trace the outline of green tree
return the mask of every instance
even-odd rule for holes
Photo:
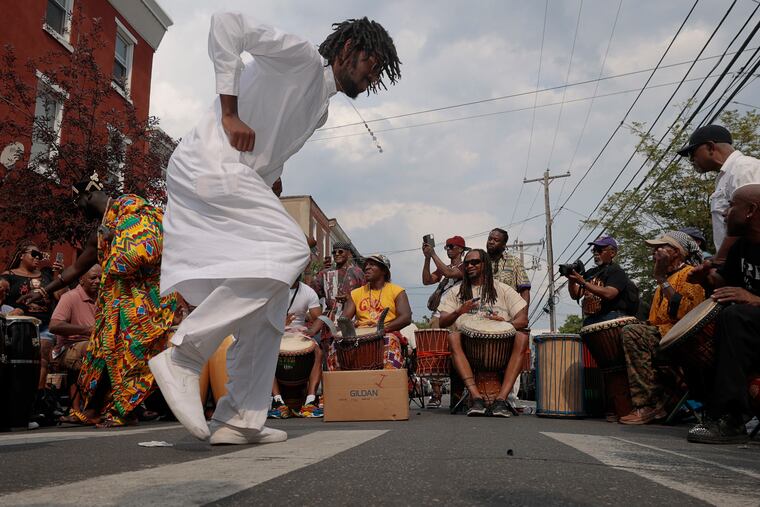
[[[582,323],[583,321],[582,317],[577,315],[568,315],[566,318],[564,323],[559,327],[559,332],[565,334],[578,334],[578,333],[583,325]]]
[[[601,226],[618,241],[620,248],[617,260],[639,287],[643,301],[650,301],[656,285],[652,276],[651,252],[643,241],[668,230],[676,230],[686,226],[698,227],[708,239],[704,249],[711,250],[713,245],[709,198],[714,189],[715,172],[702,175],[694,170],[688,160],[681,157],[674,157],[674,151],[665,151],[670,145],[676,149],[685,144],[692,130],[681,132],[681,124],[677,124],[669,138],[662,143],[646,132],[648,127],[642,123],[633,123],[629,129],[640,139],[636,152],[647,159],[647,169],[652,170],[652,174],[638,192],[632,189],[610,195],[599,211],[598,216],[586,222],[589,227]],[[760,115],[754,110],[743,113],[732,110],[722,113],[718,122],[723,125],[732,133],[735,148],[750,156],[760,157]],[[659,160],[657,167],[652,166]]]

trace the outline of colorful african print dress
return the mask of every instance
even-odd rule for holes
[[[103,270],[97,301],[95,326],[80,373],[79,382],[85,408],[93,398],[101,382],[110,381],[110,386],[105,394],[101,413],[114,422],[123,423],[126,416],[145,399],[155,385],[153,376],[148,366],[148,360],[166,348],[166,333],[172,323],[177,304],[175,295],[159,298],[159,281],[163,235],[162,224],[163,212],[136,195],[123,195],[112,202],[104,217],[103,225],[113,232],[113,239],[109,242],[98,231],[98,258]]]

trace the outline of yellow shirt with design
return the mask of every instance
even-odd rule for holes
[[[356,327],[367,327],[376,326],[380,315],[385,308],[390,308],[385,320],[386,323],[396,319],[396,306],[395,301],[398,295],[402,293],[406,289],[387,281],[381,290],[369,290],[369,286],[365,285],[351,291],[351,297],[356,308]]]
[[[665,299],[660,286],[656,290],[653,297],[648,320],[650,325],[656,326],[663,337],[674,325],[690,311],[705,299],[705,292],[701,285],[689,283],[685,279],[694,268],[690,266],[685,266],[671,275],[666,279],[678,295],[671,300]]]

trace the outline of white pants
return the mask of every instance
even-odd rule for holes
[[[275,372],[281,339],[283,334],[287,308],[288,285],[282,282],[270,279],[230,279],[208,281],[215,286],[208,296],[182,322],[171,340],[175,346],[172,353],[175,361],[198,372],[227,336],[231,334],[236,338],[227,353],[227,393],[218,403],[213,419],[238,428],[260,429],[264,426],[271,399],[271,388]]]

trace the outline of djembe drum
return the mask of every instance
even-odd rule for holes
[[[607,406],[607,410],[615,413],[618,418],[628,415],[633,409],[631,401],[625,356],[622,344],[622,330],[627,325],[639,322],[635,317],[624,317],[586,326],[580,329],[580,334],[598,365],[604,378]]]
[[[675,363],[684,367],[690,387],[701,393],[711,384],[714,373],[716,358],[716,346],[714,337],[716,320],[718,315],[724,307],[711,299],[707,299],[695,307],[672,327],[660,342],[659,349]]]
[[[509,362],[516,333],[515,328],[508,322],[493,320],[475,315],[467,314],[460,317],[457,321],[457,326],[460,331],[463,349],[474,375],[474,380],[486,403],[491,404],[496,398],[501,389],[503,374]]]
[[[356,337],[341,337],[335,339],[334,344],[337,354],[340,370],[374,370],[383,369],[384,365],[383,357],[384,355],[384,333],[373,326],[372,328],[356,328]]]
[[[299,333],[288,332],[286,331],[281,341],[280,350],[275,377],[280,384],[287,385],[300,385],[308,382],[313,367],[315,356],[316,342],[309,337]]]
[[[572,418],[586,416],[584,404],[584,382],[583,343],[579,335],[571,334],[543,334],[534,339],[536,354],[536,415],[547,417],[565,417]]]
[[[35,399],[39,382],[41,353],[39,331],[40,320],[26,316],[6,316],[0,315],[0,407],[0,428],[27,427]]]
[[[448,337],[450,332],[446,329],[423,329],[414,331],[415,340],[417,347],[417,363],[416,374],[422,377],[445,377],[449,376],[451,369],[451,357]]]

